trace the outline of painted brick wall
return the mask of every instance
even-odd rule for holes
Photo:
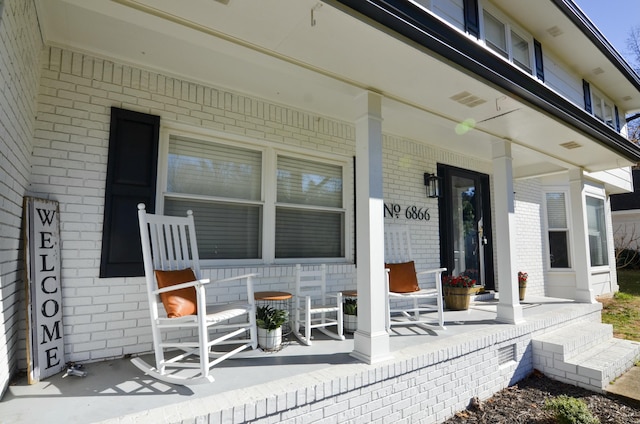
[[[525,272],[529,275],[526,294],[544,296],[544,275],[545,259],[548,255],[544,241],[546,236],[543,220],[543,201],[544,197],[540,184],[537,180],[529,179],[517,181],[514,186],[515,192],[516,234],[517,270]]]
[[[408,225],[410,229],[412,250],[417,269],[426,269],[438,267],[440,262],[439,249],[439,230],[438,199],[427,198],[423,178],[425,172],[434,173],[436,169],[436,151],[433,147],[392,136],[384,136],[383,141],[384,151],[383,165],[384,171],[383,176],[384,180],[383,185],[384,201],[387,206],[394,204],[399,206],[400,210],[399,214],[386,214],[384,223],[398,223]],[[428,208],[429,220],[412,220],[405,218],[406,207]]]
[[[8,0],[0,3],[0,140],[2,144],[0,151],[0,299],[2,299],[0,319],[0,394],[6,389],[11,375],[17,369],[18,339],[26,330],[24,309],[20,303],[24,290],[24,281],[22,245],[22,208],[23,196],[27,193],[31,161],[31,142],[33,134],[39,74],[38,62],[41,45],[34,2],[21,0]]]

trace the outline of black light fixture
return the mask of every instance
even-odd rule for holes
[[[424,173],[424,183],[426,187],[426,193],[427,197],[432,198],[436,198],[440,197],[440,178],[435,174],[428,173]]]

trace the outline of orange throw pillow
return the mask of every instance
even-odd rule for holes
[[[197,314],[196,291],[194,287],[190,287],[159,294],[162,302],[169,318],[179,317]],[[163,288],[197,280],[192,269],[188,269],[169,271],[155,270],[156,280],[159,288]]]
[[[385,268],[390,270],[389,275],[389,289],[391,292],[402,293],[406,293],[418,291],[420,290],[417,279],[414,260],[409,262],[392,264],[385,263]]]

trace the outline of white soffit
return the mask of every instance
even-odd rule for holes
[[[170,0],[116,0],[112,1],[84,0],[38,0],[38,10],[47,42],[80,50],[208,84],[224,87],[350,122],[355,120],[354,99],[362,90],[370,89],[385,95],[383,131],[464,153],[487,161],[491,159],[490,142],[497,138],[508,138],[532,151],[549,153],[554,160],[593,171],[619,166],[620,157],[573,130],[426,52],[386,34],[328,5],[309,0],[261,0],[257,2],[231,1],[227,4],[211,0],[192,0],[187,4]],[[514,159],[515,166],[530,166],[546,160],[542,154],[522,155]],[[462,91],[486,101],[474,107],[452,100]],[[568,153],[558,145],[573,140],[586,147],[581,151]],[[457,124],[464,121],[475,122],[470,131],[459,134]]]

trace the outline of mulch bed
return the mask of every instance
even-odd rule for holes
[[[511,424],[529,423],[534,424],[549,424],[556,423],[552,413],[544,409],[545,401],[561,395],[565,395],[583,400],[593,415],[599,418],[602,424],[609,423],[623,424],[640,423],[640,403],[629,400],[617,398],[611,395],[600,394],[571,385],[565,384],[546,377],[538,372],[534,372],[530,376],[514,385],[496,393],[493,397],[482,402],[472,401],[466,410],[457,412],[455,416],[444,422],[444,424],[470,423]]]

